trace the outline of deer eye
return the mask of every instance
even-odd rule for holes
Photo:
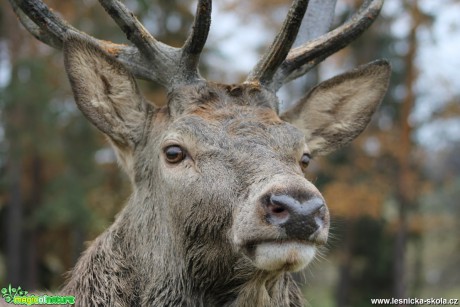
[[[165,148],[164,151],[167,163],[168,162],[174,164],[176,164],[182,161],[186,158],[186,154],[184,149],[177,145],[172,145]]]
[[[308,166],[310,162],[311,158],[312,157],[308,154],[303,154],[300,161],[301,166],[304,171]]]

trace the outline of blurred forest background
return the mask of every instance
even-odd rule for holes
[[[429,298],[460,298],[460,0],[429,0],[409,1],[387,0],[378,20],[361,38],[320,65],[314,72],[284,89],[281,95],[286,103],[296,100],[315,83],[345,70],[378,58],[388,58],[394,66],[390,90],[368,129],[351,146],[313,163],[308,176],[324,194],[333,218],[332,237],[321,258],[299,278],[305,283],[305,294],[311,306],[370,306],[370,298],[410,297]],[[112,152],[103,136],[86,121],[75,105],[63,66],[62,54],[37,41],[20,26],[7,1],[0,2],[0,287],[10,284],[29,290],[38,289],[57,290],[64,280],[63,274],[72,267],[88,241],[93,239],[111,224],[130,192],[128,179],[118,168]],[[287,0],[215,1],[210,37],[202,58],[202,74],[213,81],[240,82],[273,38],[291,3]],[[126,0],[127,4],[158,39],[171,45],[181,46],[193,20],[195,2],[182,0]],[[48,0],[47,4],[78,28],[99,38],[126,43],[124,36],[95,0],[69,1]],[[360,0],[338,0],[334,25],[341,23],[360,6]],[[158,85],[141,82],[144,94],[157,104],[164,104],[165,93]]]

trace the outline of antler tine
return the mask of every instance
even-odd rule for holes
[[[332,54],[345,47],[359,36],[376,20],[383,5],[383,0],[366,0],[358,11],[351,19],[341,26],[317,38],[291,50],[273,79],[269,87],[276,91],[284,84],[303,75]]]
[[[290,8],[286,18],[280,30],[271,46],[254,68],[249,75],[246,81],[248,83],[258,82],[264,86],[270,83],[278,68],[285,59],[295,40],[303,18],[308,6],[308,0],[294,0],[294,1]]]
[[[62,39],[56,36],[49,32],[46,32],[41,29],[24,13],[18,5],[15,0],[9,0],[10,3],[14,11],[22,25],[36,38],[44,43],[49,45],[55,48],[60,49],[62,48]]]
[[[128,39],[137,47],[142,54],[148,58],[152,59],[156,58],[159,51],[159,43],[144,27],[134,15],[124,4],[116,0],[99,0],[100,3],[125,34]]]
[[[53,13],[51,11],[42,1],[24,0],[9,0],[9,1],[18,17],[20,21],[28,31],[32,33],[36,38],[51,46],[59,49],[62,48],[62,44],[65,36],[68,31],[73,31],[77,33],[81,33],[79,31]]]
[[[182,56],[188,71],[193,74],[197,74],[197,68],[200,56],[206,42],[208,35],[211,23],[212,0],[199,0],[196,11],[195,18],[192,30],[182,48]]]

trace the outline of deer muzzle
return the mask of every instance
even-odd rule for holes
[[[235,222],[234,241],[240,249],[252,262],[254,266],[260,269],[270,271],[298,271],[310,263],[316,254],[318,246],[324,245],[327,240],[329,225],[329,213],[325,201],[313,185],[309,183],[301,188],[291,189],[272,188],[267,191],[250,205],[242,209],[238,215],[239,219]]]
[[[290,239],[296,239],[301,241],[307,238],[312,241],[316,235],[320,232],[324,225],[327,209],[323,199],[318,197],[314,197],[302,202],[289,195],[270,195],[265,197],[261,203],[266,213],[265,218],[268,223],[283,228]]]

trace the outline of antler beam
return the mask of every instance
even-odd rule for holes
[[[65,40],[70,34],[81,36],[97,45],[124,65],[135,77],[158,82],[168,88],[172,87],[176,84],[194,82],[201,79],[198,72],[198,61],[209,31],[211,16],[211,0],[199,0],[193,29],[182,48],[174,48],[158,41],[147,31],[134,15],[118,0],[99,0],[101,4],[135,46],[119,44],[97,39],[75,28],[54,13],[40,0],[9,0],[20,21],[27,30],[38,39],[54,48],[61,49]]]
[[[327,33],[313,40],[307,42],[296,48],[289,51],[284,59],[280,61],[279,58],[275,60],[270,60],[270,55],[277,52],[277,48],[285,49],[287,44],[291,44],[290,40],[284,45],[277,44],[275,41],[262,59],[267,59],[258,63],[248,77],[246,82],[259,82],[264,86],[276,92],[282,85],[290,81],[303,75],[327,57],[343,48],[363,33],[375,20],[379,14],[384,0],[366,0],[356,14],[347,22],[334,30]],[[283,32],[287,27],[283,25],[283,27],[278,36],[287,36]],[[262,69],[260,68],[269,66],[269,68]],[[295,22],[294,28],[298,24]]]

